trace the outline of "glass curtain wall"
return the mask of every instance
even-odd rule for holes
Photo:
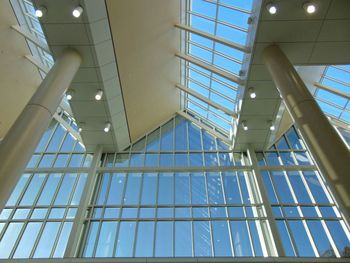
[[[257,152],[258,168],[251,164],[245,153],[234,153],[229,146],[181,116],[176,116],[123,151],[116,153],[104,153],[95,175],[88,205],[83,210],[87,212],[83,222],[78,222],[76,215],[82,193],[89,190],[84,189],[90,169],[92,155],[85,152],[84,147],[59,124],[54,122],[43,136],[25,172],[19,181],[0,216],[0,258],[63,258],[73,225],[80,224],[83,234],[79,244],[77,257],[270,257],[275,247],[269,241],[279,235],[287,257],[349,257],[350,237],[347,223],[343,218],[329,187],[315,165],[302,140],[295,129],[291,128],[278,142],[265,152]],[[260,197],[262,190],[268,193],[268,202],[263,204]],[[277,224],[277,233],[271,231],[270,225],[273,219]],[[258,186],[256,176],[262,176],[263,184]],[[266,206],[271,206],[272,214],[267,214]]]
[[[66,130],[62,124],[53,121],[48,129],[44,134],[27,166],[26,170],[18,182],[9,199],[4,210],[0,213],[0,258],[40,258],[63,257],[87,177],[87,167],[91,165],[92,155],[86,154],[84,146]],[[60,171],[65,168],[65,173]]]

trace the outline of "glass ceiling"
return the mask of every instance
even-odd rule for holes
[[[191,27],[206,33],[240,45],[245,45],[247,37],[248,25],[247,21],[251,13],[252,5],[253,0],[219,0],[215,1],[197,0],[187,0],[187,6],[185,16],[186,24]],[[237,100],[237,96],[238,84],[190,62],[185,62],[185,68],[182,73],[183,75],[183,83],[187,88],[191,89],[200,94],[210,101],[218,104],[230,111],[235,111]],[[193,33],[187,32],[185,35],[185,53],[216,68],[225,71],[238,78],[241,69],[244,52]],[[186,93],[183,97],[185,111],[191,115],[201,119],[201,121],[214,128],[228,137],[232,128],[233,116],[226,113],[191,95]]]
[[[350,105],[349,101],[350,95],[350,65],[334,65],[330,66],[327,66],[321,78],[320,83],[325,86],[335,91],[331,92],[318,87],[315,91],[314,95],[318,103],[325,114],[332,118],[342,122],[346,124],[346,125],[350,125]]]

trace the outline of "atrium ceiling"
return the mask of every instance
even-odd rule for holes
[[[320,95],[320,86],[315,87],[315,81],[325,85],[326,65],[347,64],[350,60],[350,36],[348,32],[350,25],[350,0],[317,0],[317,12],[308,15],[303,8],[304,0],[277,0],[277,14],[271,15],[265,7],[270,1],[264,0],[235,2],[223,0],[174,0],[170,1],[156,0],[139,1],[135,0],[122,1],[68,0],[33,0],[35,7],[46,6],[47,12],[40,20],[47,43],[54,58],[58,57],[65,47],[74,48],[82,54],[83,63],[72,84],[73,98],[69,102],[75,119],[81,129],[81,137],[88,151],[93,150],[98,143],[107,151],[122,150],[178,113],[233,145],[235,150],[245,150],[250,143],[258,150],[266,148],[290,127],[292,120],[281,101],[279,94],[264,65],[261,54],[264,48],[271,44],[278,44],[296,67],[306,84],[316,97]],[[339,127],[348,128],[345,117],[349,112],[347,100],[344,109],[336,117],[331,110],[325,111]],[[83,6],[83,13],[78,19],[71,15],[72,9],[79,5]],[[96,101],[94,97],[98,89],[104,92],[101,101]],[[250,99],[248,88],[253,88],[257,98]],[[25,71],[40,79],[39,73],[33,74],[35,67]],[[348,99],[350,93],[344,89],[339,95]],[[111,123],[111,129],[107,134],[103,130],[107,123]],[[275,131],[269,131],[270,121],[276,126]],[[243,122],[249,130],[242,128]],[[6,24],[17,24],[13,21]],[[324,97],[317,100],[323,102]]]

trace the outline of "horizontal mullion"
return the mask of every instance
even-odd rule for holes
[[[315,82],[314,85],[315,86],[318,88],[332,93],[345,98],[349,100],[350,98],[350,94],[343,92],[329,86],[324,85],[318,82]]]
[[[210,105],[227,114],[235,118],[237,118],[237,114],[236,113],[209,99],[197,92],[191,89],[179,84],[177,84],[176,87],[185,92],[201,100],[209,105]]]
[[[249,14],[250,14],[252,13],[248,10],[241,8],[230,5],[216,1],[206,0],[204,0],[204,1],[209,3],[218,5],[219,6],[225,7],[229,9],[230,9],[244,13]]]
[[[338,79],[334,78],[330,76],[325,75],[322,77],[338,83],[346,86],[350,87],[350,83],[342,81]]]
[[[210,113],[221,119],[221,120],[225,122],[229,125],[231,124],[230,122],[223,117],[219,115],[219,114],[210,110],[209,108],[207,109],[202,105],[201,105],[198,103],[187,97],[186,100],[189,101],[194,104],[201,108],[209,113]],[[212,106],[210,105],[205,102],[203,103],[205,103],[209,106]],[[223,114],[227,115],[226,113],[223,112]],[[233,117],[229,115],[227,116],[231,117]],[[189,95],[191,95],[190,93]]]
[[[191,44],[196,46],[205,50],[213,53],[229,60],[238,64],[242,64],[243,62],[237,59],[227,55],[212,48],[207,47],[196,42],[191,40],[187,40],[188,44]]]
[[[345,111],[346,112],[350,110],[347,109],[343,106],[338,105],[333,103],[333,102],[326,100],[325,99],[320,97],[316,97],[316,100],[318,100],[329,105],[330,106],[334,107],[341,111]]]
[[[219,83],[236,92],[238,91],[238,89],[218,79],[199,70],[190,66],[187,66],[187,68],[196,72],[199,74],[200,74],[205,77],[208,77],[210,79],[214,80],[214,81]]]
[[[221,24],[236,30],[246,33],[248,32],[248,29],[243,28],[239,26],[230,23],[224,22],[224,21],[213,18],[207,16],[196,12],[190,11],[186,12],[190,14],[191,14],[213,22],[216,23]]]
[[[214,93],[219,96],[220,96],[225,99],[229,101],[234,104],[238,103],[237,102],[229,97],[225,95],[224,94],[219,92],[211,87],[209,87],[202,83],[197,80],[194,79],[190,77],[186,77],[186,80],[190,81],[202,87],[210,92]]]
[[[176,53],[175,56],[179,57],[179,58],[203,68],[213,73],[221,76],[225,78],[238,84],[243,84],[243,80],[240,79],[237,75],[230,73],[215,66],[191,56],[181,53]]]

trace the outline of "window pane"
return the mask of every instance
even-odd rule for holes
[[[111,257],[113,256],[113,252],[114,244],[116,238],[116,234],[118,222],[102,222],[102,226],[101,227],[96,250],[95,256],[98,257]]]
[[[173,222],[166,222],[160,221],[162,222],[157,222],[155,250],[155,256],[158,257],[172,257],[173,255]]]
[[[349,232],[345,233],[344,229],[341,223],[340,222],[342,221],[326,221],[326,223],[333,239],[338,249],[341,256],[344,256],[349,257],[349,251],[350,243],[349,236]]]
[[[176,173],[175,176],[175,204],[190,204],[190,177],[188,173]]]
[[[125,174],[114,173],[112,176],[111,183],[107,200],[107,205],[117,205],[121,204],[124,187],[126,178],[126,176]]]
[[[116,255],[118,257],[132,257],[133,255],[133,249],[135,232],[136,222],[121,222],[119,231]]]
[[[75,192],[72,199],[71,204],[72,205],[78,205],[80,203],[80,199],[84,189],[87,178],[87,174],[80,174],[78,182],[75,189]]]
[[[231,247],[231,243],[228,226],[228,222],[226,221],[213,221],[212,224],[213,239],[214,245],[214,255],[217,256],[226,256],[224,257],[232,256]]]
[[[45,174],[34,174],[30,183],[20,203],[20,205],[33,205],[36,197],[38,193],[40,190],[41,186],[43,183],[46,176]]]
[[[44,229],[43,234],[42,232],[41,237],[36,249],[34,256],[34,258],[49,258],[59,229],[59,227],[61,223],[59,222],[47,222]]]
[[[130,205],[133,204],[138,204],[139,202],[139,198],[141,182],[141,174],[133,173],[129,173],[127,179],[127,183],[124,200],[124,204]]]
[[[24,188],[30,177],[30,174],[23,174],[20,178],[16,185],[16,186],[13,191],[11,195],[6,204],[7,206],[11,206],[15,205],[19,197],[24,189]]]
[[[7,228],[6,231],[3,236],[0,243],[0,257],[1,259],[5,259],[9,257],[15,243],[22,228],[23,224],[24,223],[10,223]]]
[[[191,184],[192,190],[191,188],[192,198],[192,204],[207,204],[207,195],[205,183],[205,177],[203,173],[192,173],[191,176]]]
[[[233,244],[234,248],[235,256],[252,256],[252,249],[251,247],[249,234],[246,223],[245,221],[230,221],[232,237]]]
[[[143,184],[142,189],[141,204],[144,205],[154,205],[156,201],[157,187],[157,174],[155,173],[145,173],[143,176]]]
[[[28,223],[28,224],[21,238],[21,240],[17,247],[16,251],[14,255],[14,258],[29,258],[31,252],[37,237],[42,224],[43,223]]]
[[[307,220],[307,224],[312,236],[320,256],[323,257],[335,257],[335,254],[328,238],[326,234],[323,226],[321,222],[313,220],[309,220],[308,222]]]
[[[191,257],[193,256],[192,251],[192,231],[191,222],[181,221],[176,221],[175,224],[175,257]]]
[[[77,177],[77,174],[66,174],[62,182],[58,193],[55,200],[55,205],[67,205],[70,198],[75,181]]]
[[[195,257],[208,257],[212,256],[212,248],[210,230],[210,225],[209,221],[195,221],[193,222],[194,226],[194,251]]]
[[[136,244],[135,257],[152,257],[153,255],[153,250],[154,230],[154,222],[144,222],[140,221],[138,225],[137,239]]]
[[[38,201],[37,205],[50,205],[52,201],[52,200],[62,176],[61,174],[50,174],[47,181],[46,182],[43,190]]]
[[[298,251],[298,255],[302,257],[314,257],[315,255],[310,242],[302,221],[298,220],[292,220],[288,222],[288,223],[290,227],[291,233],[295,241],[295,245],[296,245]]]
[[[174,202],[174,175],[171,173],[160,173],[159,175],[159,179],[158,198],[158,204],[173,204]]]
[[[224,200],[223,193],[221,177],[219,173],[207,173],[208,194],[210,204],[224,204]]]
[[[86,257],[92,257],[93,255],[96,238],[99,224],[99,222],[92,222],[90,225],[89,233],[87,239],[83,256]]]
[[[53,255],[54,258],[62,258],[66,249],[67,244],[70,234],[71,229],[73,224],[72,222],[65,222],[61,231],[61,233],[59,237],[58,243],[57,243],[55,251]]]

